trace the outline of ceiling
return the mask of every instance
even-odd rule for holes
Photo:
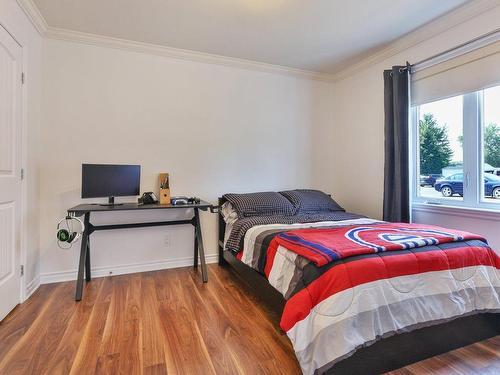
[[[468,1],[466,0],[314,0],[63,0],[33,0],[49,26],[183,49],[245,59],[323,73],[336,73],[351,62],[383,47],[390,42],[461,5]]]

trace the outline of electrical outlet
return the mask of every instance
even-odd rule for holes
[[[164,238],[164,246],[166,247],[170,247],[171,243],[171,239],[170,234],[166,234]]]

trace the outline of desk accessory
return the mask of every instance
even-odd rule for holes
[[[71,248],[72,244],[77,241],[84,231],[84,225],[82,221],[78,218],[74,216],[68,215],[59,221],[57,225],[57,231],[56,235],[58,243],[58,246],[62,249],[67,249]],[[79,226],[78,230],[75,231],[73,227],[73,222],[76,222]],[[61,246],[64,244],[69,244],[69,246]]]
[[[177,197],[172,197],[171,202],[172,205],[177,205],[194,204],[198,204],[201,202],[200,198],[194,197],[176,196]]]
[[[138,199],[138,203],[141,204],[154,204],[158,203],[158,200],[156,196],[153,192],[146,192],[139,198]]]
[[[160,173],[159,176],[160,196],[160,204],[170,204],[171,196],[170,196],[169,175],[168,173]]]

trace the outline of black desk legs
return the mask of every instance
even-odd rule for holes
[[[198,244],[198,236],[196,228],[196,225],[194,228],[194,268],[197,268],[198,266],[198,259],[199,255]]]
[[[86,281],[91,281],[90,237],[89,237],[94,231],[99,230],[119,229],[145,227],[172,225],[190,224],[194,225],[195,232],[194,239],[194,267],[198,268],[198,257],[200,258],[201,266],[202,279],[205,284],[208,280],[208,275],[205,257],[199,212],[199,207],[193,207],[194,211],[194,217],[190,220],[184,220],[157,222],[107,225],[93,226],[90,222],[90,212],[86,212],[84,216],[84,231],[82,235],[76,287],[75,300],[78,301],[82,300],[84,277]]]
[[[90,251],[90,238],[91,237],[87,236],[86,257],[85,269],[86,279],[87,282],[91,281],[91,270]]]
[[[82,298],[83,286],[83,281],[85,265],[87,264],[87,279],[90,280],[90,257],[88,257],[89,251],[89,221],[90,213],[86,213],[84,219],[84,224],[85,228],[82,235],[80,256],[78,270],[75,300],[79,302]]]
[[[202,270],[202,279],[205,284],[208,280],[208,277],[206,264],[204,251],[202,234],[199,213],[199,209],[195,207],[194,211],[195,215],[195,233],[196,237],[195,244],[195,257],[194,264],[196,268],[198,261],[198,250],[199,252]]]

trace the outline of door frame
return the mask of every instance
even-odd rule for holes
[[[21,130],[20,128],[21,139],[19,143],[21,148],[20,153],[20,167],[24,172],[24,176],[21,180],[20,209],[21,220],[20,221],[20,263],[25,269],[21,276],[21,270],[18,270],[20,277],[20,290],[19,303],[23,302],[38,288],[39,282],[35,281],[37,277],[33,280],[36,285],[28,296],[27,290],[26,275],[27,253],[27,192],[26,176],[27,162],[27,131],[28,127],[27,122],[28,117],[27,108],[27,101],[28,97],[26,77],[26,73],[28,69],[26,56],[27,54],[27,49],[13,33],[9,29],[6,25],[0,22],[0,27],[8,33],[21,49],[21,55],[20,68],[23,75],[24,73],[24,82],[21,82],[22,77],[19,77],[20,87],[20,108],[21,117],[20,122]]]

